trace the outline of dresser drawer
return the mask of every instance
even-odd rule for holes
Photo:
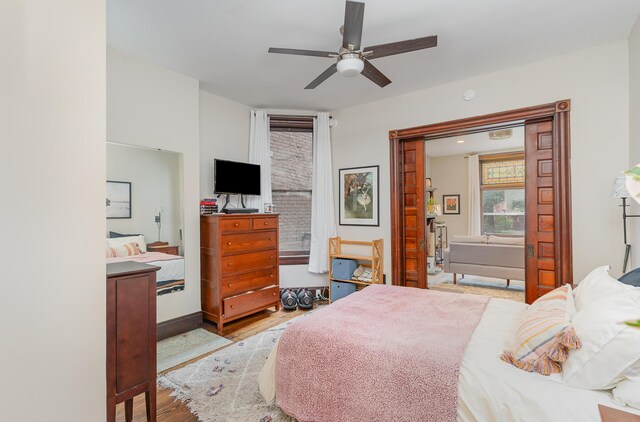
[[[251,226],[251,219],[245,218],[238,218],[230,219],[224,218],[220,220],[221,231],[233,231],[250,230]]]
[[[224,318],[227,318],[243,314],[253,310],[263,308],[271,303],[275,303],[279,301],[279,286],[273,286],[262,289],[223,299]]]
[[[276,218],[253,218],[252,221],[253,226],[252,226],[254,230],[265,229],[274,229],[278,227],[278,219]]]
[[[235,295],[249,291],[259,289],[264,287],[278,284],[278,270],[276,266],[270,269],[258,271],[227,277],[221,280],[220,285],[220,289],[222,297],[226,297]]]
[[[247,253],[245,254],[221,257],[221,271],[223,275],[239,272],[253,270],[261,268],[268,268],[276,265],[278,257],[278,253],[276,249],[266,251]]]
[[[246,252],[269,248],[275,248],[277,244],[277,231],[261,231],[261,232],[237,234],[228,234],[223,236],[221,242],[222,243],[221,248],[223,254],[238,252]]]

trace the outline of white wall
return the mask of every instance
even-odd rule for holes
[[[381,226],[377,228],[339,226],[339,234],[345,238],[365,240],[382,237],[385,241],[385,273],[390,274],[389,144],[387,131],[541,104],[567,98],[571,98],[572,175],[574,274],[576,283],[595,266],[609,264],[613,266],[613,275],[621,272],[623,253],[620,238],[622,229],[619,207],[609,196],[613,177],[628,165],[629,137],[628,47],[626,40],[489,74],[482,75],[393,98],[333,112],[340,124],[332,131],[334,168],[380,164],[381,176]],[[477,91],[476,98],[470,102],[463,101],[462,94],[468,87]]]
[[[249,137],[251,108],[246,106],[200,90],[200,194],[201,198],[209,198],[213,196],[213,166],[214,158],[245,162],[248,161],[249,151]]]
[[[440,216],[435,220],[444,222],[447,227],[447,233],[449,240],[455,235],[468,235],[468,164],[464,154],[460,155],[430,157],[432,185],[438,189],[434,192],[436,203],[444,205],[442,199],[443,195],[460,194],[460,215],[444,215]],[[428,141],[426,148],[428,152]]]
[[[181,176],[182,169],[180,162],[182,158],[181,154],[167,151],[113,144],[109,143],[107,147],[107,180],[131,182],[132,186],[132,219],[107,219],[107,231],[112,231],[128,234],[143,234],[148,244],[158,240],[158,229],[154,219],[157,214],[157,206],[162,208],[161,240],[173,245],[182,246],[180,231],[182,227]]]
[[[630,119],[629,167],[633,166],[640,162],[640,20],[637,21],[629,37],[629,61],[630,107],[629,111]],[[627,270],[640,267],[640,225],[639,218],[630,218],[629,240],[632,245],[632,261]],[[633,204],[630,210],[634,214],[640,214],[640,205],[631,201]]]
[[[183,218],[184,230],[183,241],[185,260],[185,291],[159,297],[157,308],[159,322],[200,311],[199,218],[200,175],[199,114],[199,81],[165,69],[108,47],[107,52],[107,140],[118,143],[154,148],[183,153],[183,195],[184,213]]]
[[[66,0],[55,1],[11,0],[0,2],[0,106],[0,174],[2,198],[0,217],[4,222],[0,247],[3,276],[0,310],[2,325],[0,405],[3,421],[105,421],[105,278],[104,243],[105,215],[105,2],[101,0],[79,2]]]

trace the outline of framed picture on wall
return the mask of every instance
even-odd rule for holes
[[[127,219],[131,218],[131,182],[111,181],[106,181],[106,213],[107,219]]]
[[[379,226],[379,166],[370,166],[341,169],[339,171],[339,224],[347,226]]]
[[[453,194],[451,195],[443,195],[443,214],[447,215],[448,214],[460,214],[460,194]]]

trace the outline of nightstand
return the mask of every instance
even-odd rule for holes
[[[167,254],[179,256],[179,246],[172,246],[165,242],[159,241],[147,244],[147,250],[150,252],[159,252]]]

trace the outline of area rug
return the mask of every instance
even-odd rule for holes
[[[157,346],[157,371],[161,372],[198,357],[221,348],[233,342],[208,331],[202,328],[198,328],[189,332],[160,341]]]
[[[498,298],[514,300],[515,301],[524,302],[524,281],[512,280],[510,288],[505,287],[507,281],[498,279],[477,276],[467,275],[456,284],[453,284],[452,274],[445,273],[441,273],[437,275],[429,275],[429,289],[448,292],[473,294],[482,295]]]
[[[260,371],[275,344],[286,327],[298,318],[303,318],[310,313],[305,314],[214,353],[194,363],[161,376],[158,380],[159,386],[173,390],[171,395],[186,403],[189,410],[202,422],[236,422],[240,421],[271,422],[291,422],[296,421],[279,410],[275,404],[267,405],[260,394],[257,379]]]

